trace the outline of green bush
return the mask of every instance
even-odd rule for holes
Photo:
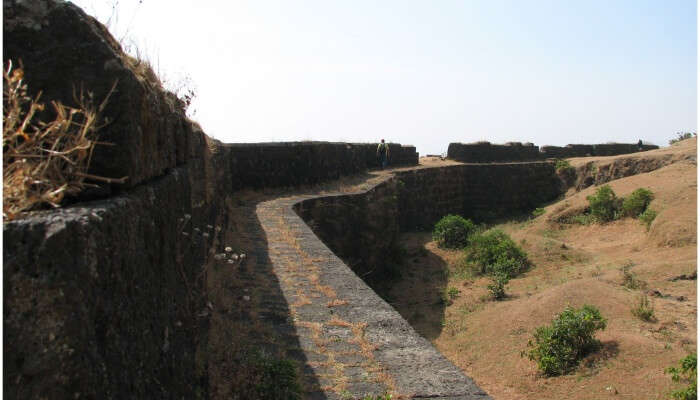
[[[454,299],[458,297],[460,292],[457,288],[453,287],[448,287],[450,288],[444,288],[440,293],[440,300],[443,304],[447,305],[451,305],[452,304]]]
[[[574,169],[571,165],[568,160],[561,159],[557,159],[555,163],[555,170],[558,172],[573,170]]]
[[[566,187],[572,186],[576,179],[576,170],[567,160],[557,159],[555,165],[555,170],[558,177],[562,180]]]
[[[587,199],[589,203],[590,215],[599,222],[608,222],[614,220],[618,215],[620,199],[617,198],[614,192],[609,185],[605,185],[598,188],[595,195],[587,196]]]
[[[646,226],[646,229],[649,230],[651,224],[656,217],[657,215],[656,211],[653,210],[649,208],[647,208],[643,213],[639,215],[639,221]]]
[[[633,315],[644,321],[650,322],[655,320],[654,311],[653,306],[648,298],[645,294],[641,294],[638,299],[637,303],[632,307],[631,311]]]
[[[624,215],[635,218],[641,215],[647,208],[647,207],[653,199],[653,194],[650,190],[642,188],[638,188],[627,197],[625,197],[622,203],[622,211]]]
[[[470,245],[466,250],[466,261],[476,263],[479,273],[484,274],[488,274],[503,273],[510,277],[514,277],[519,273],[523,271],[529,266],[529,262],[525,253],[509,236],[502,231],[497,229],[492,229],[483,233],[473,235],[470,239]]]
[[[500,300],[506,297],[505,289],[505,285],[509,282],[510,278],[507,274],[501,273],[497,273],[491,278],[493,283],[487,285],[487,289],[491,292],[492,297],[496,300]]]
[[[432,237],[434,241],[436,241],[439,247],[448,248],[462,248],[468,244],[469,236],[475,231],[475,225],[469,220],[457,215],[447,215],[437,222],[434,228]]]
[[[637,189],[625,198],[618,198],[614,192],[607,184],[598,188],[594,195],[586,196],[589,204],[587,213],[570,216],[563,222],[587,225],[593,222],[603,223],[615,220],[623,216],[629,216],[635,218],[639,217],[640,221],[647,226],[647,230],[656,215],[655,211],[648,209],[649,204],[653,200],[654,196],[650,190],[642,188]]]
[[[600,344],[594,337],[595,331],[605,329],[607,321],[603,318],[596,307],[589,305],[585,305],[579,309],[568,307],[560,314],[555,317],[550,326],[539,327],[534,334],[534,340],[528,342],[528,351],[521,354],[527,355],[530,360],[537,362],[539,368],[544,374],[551,376],[565,374],[577,365],[581,358],[590,352],[596,350]]]
[[[678,382],[688,383],[687,387],[674,391],[671,394],[675,400],[697,400],[697,354],[693,353],[688,355],[680,361],[680,368],[675,367],[669,367],[664,371],[671,374],[673,382]]]

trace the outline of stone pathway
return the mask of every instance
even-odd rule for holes
[[[226,300],[240,305],[216,305],[216,310],[223,307],[225,318],[249,323],[243,329],[256,347],[264,349],[269,354],[296,360],[301,365],[304,399],[361,399],[365,397],[392,394],[393,398],[488,399],[487,395],[422,337],[390,306],[377,295],[319,240],[292,208],[295,203],[318,195],[303,195],[273,198],[238,207],[238,233],[248,247],[247,261],[237,268],[226,292],[238,292],[238,297]],[[212,393],[213,398],[227,397],[224,392]]]
[[[265,201],[258,205],[256,211],[270,243],[269,256],[285,297],[288,302],[301,347],[307,359],[306,381],[317,379],[322,392],[333,395],[358,397],[371,394],[381,394],[395,391],[395,382],[374,358],[372,345],[365,336],[366,323],[341,318],[337,310],[348,306],[348,300],[338,295],[334,287],[325,283],[324,269],[335,263],[341,263],[315,236],[296,215],[290,215],[291,206],[299,199]]]

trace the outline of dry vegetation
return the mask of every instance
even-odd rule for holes
[[[697,195],[696,165],[693,156],[696,152],[696,138],[657,152],[685,153],[681,160],[658,170],[609,182],[615,193],[625,197],[639,187],[650,188],[656,195],[650,206],[659,214],[648,229],[636,219],[626,218],[604,224],[574,225],[557,223],[558,216],[585,208],[587,196],[595,193],[596,187],[569,194],[565,199],[547,206],[544,214],[531,220],[500,225],[527,253],[534,267],[508,282],[505,301],[494,301],[487,293],[488,278],[471,276],[458,268],[464,255],[461,251],[438,248],[428,233],[404,234],[403,244],[408,253],[402,280],[388,290],[388,301],[423,335],[495,399],[597,399],[602,398],[665,399],[678,386],[664,370],[697,349],[696,257]],[[602,349],[586,357],[574,372],[562,376],[547,378],[538,371],[535,363],[521,356],[537,327],[547,324],[567,306],[580,307],[585,304],[596,305],[608,322],[607,328],[595,335],[602,343]],[[452,293],[449,303],[444,301],[445,293]],[[640,314],[640,308],[646,308],[647,314]],[[649,151],[650,158],[659,156]]]
[[[40,101],[41,92],[34,98],[29,97],[21,68],[13,68],[10,62],[3,71],[4,83],[3,124],[3,211],[5,220],[11,220],[21,213],[47,206],[58,207],[67,196],[75,195],[89,185],[85,180],[100,181],[119,181],[87,174],[94,147],[97,143],[97,132],[100,126],[99,115],[105,106],[109,96],[97,107],[93,106],[90,96],[82,92],[73,94],[78,108],[70,107],[56,101],[51,102],[51,114]],[[47,122],[39,120],[38,115],[54,114],[54,119]]]

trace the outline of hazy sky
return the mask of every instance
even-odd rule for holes
[[[527,140],[538,145],[563,145],[568,143],[635,142],[640,139],[664,146],[677,131],[697,131],[697,16],[695,0],[467,0],[459,1],[293,0],[207,1],[121,0],[111,24],[113,32],[126,43],[134,42],[144,58],[148,59],[172,88],[188,75],[198,90],[194,116],[208,135],[225,142],[248,142],[313,140],[363,142],[389,141],[416,145],[421,155],[445,153],[449,143],[487,140],[496,143]],[[83,0],[74,2],[104,21],[114,0]]]

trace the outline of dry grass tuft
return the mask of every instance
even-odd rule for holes
[[[308,305],[312,304],[312,302],[308,297],[303,290],[299,289],[297,289],[297,300],[293,303],[291,305],[294,309],[302,307],[306,305]]]
[[[45,105],[39,102],[41,92],[34,98],[29,97],[21,68],[13,68],[9,61],[7,67],[3,69],[4,85],[3,124],[3,211],[5,220],[12,220],[21,213],[49,206],[58,207],[66,196],[76,195],[89,185],[86,180],[109,182],[123,182],[126,178],[112,179],[87,174],[90,163],[99,128],[99,114],[103,111],[111,91],[96,110],[92,105],[90,95],[73,93],[79,108],[73,108],[56,101],[51,102],[55,117],[53,121],[46,122],[38,121],[37,114],[45,109]]]
[[[334,316],[327,323],[326,321],[326,325],[330,326],[345,327],[350,327],[354,326],[350,322],[342,320]]]
[[[349,303],[345,300],[335,299],[331,301],[330,300],[327,304],[327,307],[332,308],[330,307],[334,307],[346,305]]]

